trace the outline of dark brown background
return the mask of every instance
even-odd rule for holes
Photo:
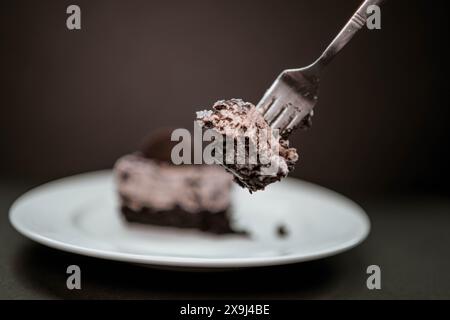
[[[307,65],[316,58],[359,4],[359,0],[195,1],[45,1],[1,0],[0,5],[0,91],[0,299],[93,298],[224,298],[399,299],[448,299],[450,291],[449,227],[450,223],[448,128],[449,111],[447,97],[448,50],[446,46],[448,25],[444,1],[388,0],[382,9],[382,31],[361,31],[323,75],[320,97],[312,130],[294,133],[292,144],[300,149],[302,158],[295,175],[344,193],[360,204],[370,216],[372,228],[369,238],[355,249],[334,257],[290,266],[223,273],[178,273],[148,269],[65,253],[41,246],[19,235],[8,223],[8,210],[15,199],[33,186],[51,179],[89,170],[111,167],[118,157],[136,148],[144,136],[160,126],[191,127],[195,110],[209,106],[218,99],[236,97],[256,102],[282,69]],[[79,264],[83,271],[83,290],[75,292],[65,289],[66,269],[69,264]],[[65,8],[74,2],[82,8],[82,31],[67,31]],[[371,291],[365,286],[367,265],[378,264],[382,270],[382,290]]]
[[[145,135],[160,126],[192,127],[195,110],[208,107],[218,99],[238,97],[255,103],[282,69],[307,65],[316,58],[359,4],[360,0],[202,1],[20,1],[2,1],[0,10],[1,58],[0,176],[42,181],[88,170],[111,167],[117,157],[135,149]],[[301,161],[293,175],[345,192],[356,190],[368,193],[413,190],[443,192],[448,189],[448,135],[447,120],[449,113],[445,97],[444,71],[440,69],[446,53],[439,49],[445,21],[436,18],[436,13],[443,10],[438,2],[396,0],[386,2],[382,11],[382,31],[362,31],[337,58],[323,76],[320,96],[312,129],[307,132],[296,132],[291,143],[301,151]],[[80,5],[82,12],[82,31],[67,31],[65,8],[72,3]]]

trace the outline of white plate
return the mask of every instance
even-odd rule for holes
[[[10,221],[17,230],[30,239],[53,248],[88,256],[147,265],[172,268],[237,268],[286,264],[316,259],[332,255],[351,248],[360,243],[368,234],[370,227],[368,218],[361,208],[351,201],[336,193],[313,184],[289,178],[268,187],[266,191],[251,194],[237,186],[233,192],[233,209],[237,224],[250,230],[250,237],[235,235],[217,236],[193,230],[180,230],[175,228],[134,225],[127,224],[120,216],[111,171],[99,171],[66,178],[43,185],[21,196],[13,205],[10,211]],[[289,235],[283,238],[279,237],[276,230],[279,225],[285,225]]]

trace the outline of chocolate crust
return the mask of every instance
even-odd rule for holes
[[[195,229],[216,234],[244,234],[246,232],[234,230],[231,228],[229,216],[226,210],[213,213],[208,211],[201,211],[194,214],[185,211],[177,206],[174,209],[165,211],[156,211],[150,208],[144,207],[137,211],[123,205],[121,211],[126,220],[131,223],[135,223],[162,226],[167,226],[186,229]]]

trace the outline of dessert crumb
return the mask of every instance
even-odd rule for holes
[[[279,224],[276,230],[277,234],[279,238],[284,238],[288,236],[288,231],[285,226],[286,225],[281,224],[280,226]]]

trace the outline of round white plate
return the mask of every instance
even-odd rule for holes
[[[237,186],[233,191],[233,212],[236,224],[249,230],[251,236],[231,235],[214,235],[193,230],[183,230],[174,228],[129,224],[123,220],[119,212],[111,171],[99,171],[66,178],[43,185],[21,196],[13,205],[10,211],[10,221],[19,232],[37,242],[61,250],[94,257],[167,268],[235,268],[277,265],[311,260],[333,255],[356,246],[368,235],[370,228],[369,219],[360,207],[341,195],[313,184],[289,178],[270,186],[264,191],[251,194]],[[287,231],[286,237],[280,237],[276,231],[281,224]]]

